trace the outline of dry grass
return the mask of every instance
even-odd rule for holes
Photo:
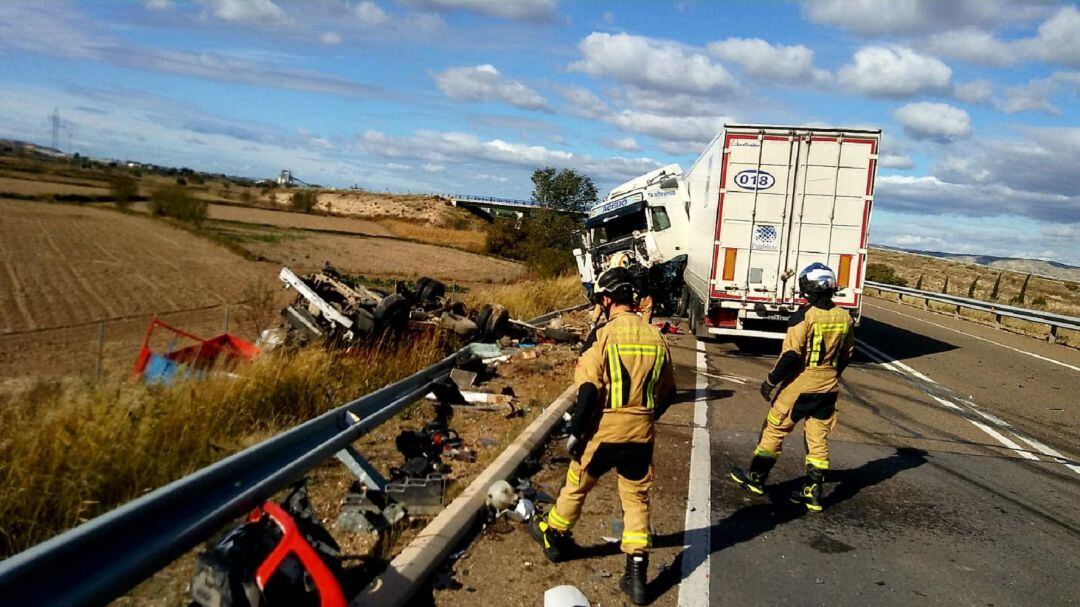
[[[0,443],[0,522],[0,557],[12,554],[241,449],[255,440],[281,431],[426,366],[445,354],[447,344],[430,337],[396,345],[377,345],[348,355],[317,349],[265,356],[231,377],[223,376],[166,387],[147,387],[119,377],[97,383],[41,383],[10,399],[0,407],[0,427],[6,429]]]
[[[486,245],[486,236],[484,232],[477,230],[457,229],[432,225],[425,222],[414,222],[395,219],[382,219],[377,222],[398,237],[465,250],[470,252],[483,253]]]
[[[524,280],[516,283],[474,290],[467,293],[464,298],[468,306],[479,307],[487,303],[496,302],[506,307],[514,318],[529,319],[556,310],[584,302],[584,294],[580,279],[576,276],[564,276],[556,278]]]

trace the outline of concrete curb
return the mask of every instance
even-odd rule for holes
[[[514,441],[497,459],[493,462],[404,549],[389,565],[387,569],[350,602],[349,607],[394,607],[405,605],[428,576],[440,565],[468,531],[474,518],[484,506],[489,486],[495,481],[505,479],[545,439],[574,401],[574,393],[572,385],[552,402]]]

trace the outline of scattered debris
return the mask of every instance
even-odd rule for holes
[[[255,345],[228,333],[205,339],[163,322],[155,317],[150,323],[133,370],[134,375],[142,378],[148,384],[160,383],[167,384],[193,377],[203,377],[212,370],[229,372],[238,362],[255,359],[260,353],[260,349]],[[172,334],[167,351],[163,353],[152,351],[150,344],[155,332],[159,328]],[[176,349],[176,344],[181,338],[195,343]]]
[[[586,596],[577,588],[571,585],[563,585],[548,589],[544,595],[544,607],[590,607],[590,604]]]
[[[488,491],[487,501],[486,502],[488,506],[497,510],[505,510],[513,508],[519,500],[518,496],[511,485],[506,480],[499,480],[492,484]]]

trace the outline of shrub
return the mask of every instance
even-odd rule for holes
[[[1003,272],[998,274],[996,278],[990,294],[990,299],[995,300],[998,298],[1000,285],[1003,273]]]
[[[511,220],[497,220],[488,226],[486,248],[488,253],[522,261],[532,271],[541,276],[549,277],[570,271],[574,268],[574,260],[571,251],[574,245],[573,234],[579,224],[571,217],[550,210],[542,209],[532,213],[518,222]]]
[[[1066,289],[1071,292],[1075,292],[1080,289],[1080,284],[1075,283],[1071,282],[1065,282],[1064,284]]]
[[[131,175],[119,175],[110,180],[110,190],[111,196],[119,208],[126,210],[138,195],[138,182]]]
[[[1034,298],[1031,303],[1034,306],[1047,306],[1047,300],[1041,295]]]
[[[183,186],[166,186],[154,192],[150,197],[150,210],[153,215],[168,217],[199,225],[207,218],[207,202],[194,198]]]
[[[316,207],[317,201],[317,195],[315,191],[307,189],[299,189],[291,195],[290,202],[293,209],[305,213],[309,213]]]
[[[475,289],[466,294],[464,298],[465,302],[472,307],[478,308],[486,304],[498,303],[506,307],[514,318],[527,320],[546,313],[585,302],[583,289],[579,278],[575,275],[546,279],[528,280],[506,285]]]
[[[867,263],[867,270],[866,279],[870,281],[897,286],[907,286],[907,281],[896,273],[895,269],[891,266],[883,263]]]
[[[188,183],[187,179],[183,177],[180,177],[176,178],[176,184],[182,186],[186,186]]]

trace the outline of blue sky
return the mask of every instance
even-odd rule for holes
[[[528,198],[530,170],[543,165],[574,167],[592,176],[603,189],[672,161],[687,168],[725,122],[879,127],[885,130],[871,242],[914,248],[1043,258],[1080,265],[1080,11],[1075,4],[1044,0],[814,0],[781,2],[575,2],[552,0],[149,0],[138,2],[6,1],[0,4],[0,136],[49,143],[48,114],[57,106],[65,122],[61,148],[98,157],[129,159],[256,177],[272,176],[285,167],[307,182],[394,191],[460,192]]]

